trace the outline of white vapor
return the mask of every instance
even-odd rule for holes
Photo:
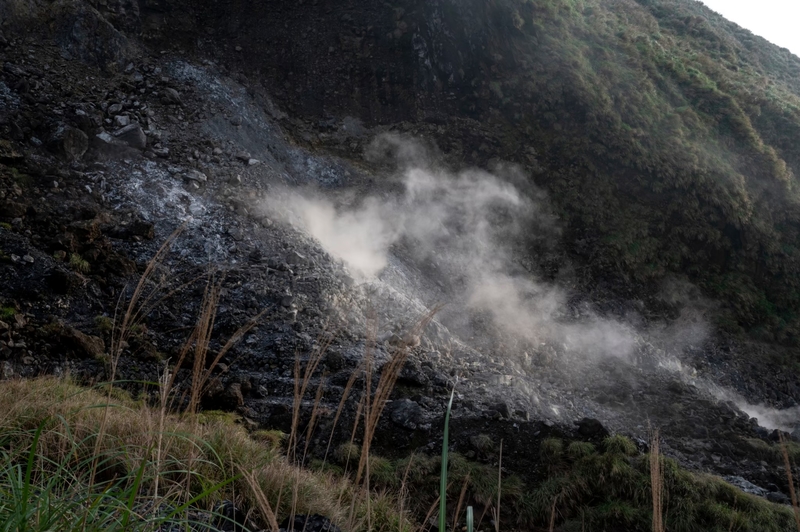
[[[338,204],[314,191],[290,189],[275,192],[261,207],[272,216],[291,223],[315,238],[330,255],[345,262],[362,280],[376,279],[387,266],[392,253],[435,280],[450,304],[449,319],[462,332],[471,327],[474,316],[489,316],[493,333],[501,337],[511,337],[535,350],[544,342],[557,344],[567,350],[593,356],[629,357],[636,345],[635,331],[625,324],[584,311],[579,320],[569,319],[566,293],[557,286],[542,282],[522,265],[532,243],[556,241],[559,231],[548,210],[544,194],[533,186],[513,167],[494,173],[477,170],[450,172],[432,164],[424,147],[396,136],[381,136],[373,143],[367,155],[374,160],[391,159],[401,162],[399,194],[350,198]]]

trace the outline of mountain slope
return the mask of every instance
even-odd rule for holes
[[[348,151],[350,146],[323,132],[325,124],[349,115],[372,124],[428,135],[454,161],[483,165],[495,158],[515,161],[531,171],[534,181],[548,190],[565,228],[565,248],[570,260],[591,272],[583,287],[608,283],[619,296],[648,298],[665,278],[685,275],[725,307],[719,322],[731,331],[747,331],[759,339],[796,345],[800,324],[797,177],[800,155],[796,140],[800,134],[800,60],[692,1],[634,0],[486,0],[423,2],[410,0],[392,3],[314,1],[309,3],[166,2],[157,17],[143,15],[143,34],[165,45],[179,41],[202,52],[220,58],[269,89],[287,110],[306,119],[295,124],[309,144]],[[207,34],[197,38],[195,27],[207,28]]]

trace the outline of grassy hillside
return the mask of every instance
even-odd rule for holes
[[[440,458],[417,453],[394,461],[371,455],[368,468],[371,490],[352,480],[361,450],[358,445],[344,443],[329,461],[310,460],[311,469],[302,467],[286,455],[285,440],[278,431],[247,431],[235,415],[216,412],[179,415],[131,398],[121,390],[83,389],[65,380],[42,378],[0,382],[0,397],[5,408],[0,418],[0,527],[4,530],[256,530],[276,530],[279,522],[295,514],[322,513],[345,530],[422,531],[432,529],[424,523],[438,508]],[[795,530],[792,509],[744,493],[714,476],[689,473],[668,458],[640,454],[635,444],[623,436],[608,436],[599,447],[587,442],[545,439],[538,450],[548,476],[536,485],[526,485],[515,475],[504,474],[499,488],[496,464],[475,462],[453,453],[448,460],[448,522],[463,524],[467,504],[476,508],[476,530],[493,530],[490,510],[495,509],[501,489],[502,530],[620,530],[650,532],[653,512],[652,488],[655,482],[665,493],[662,511],[670,530],[677,532],[741,530],[754,532]],[[485,434],[482,447],[492,455],[495,443]],[[792,443],[787,449],[795,458],[799,450]]]
[[[564,243],[573,261],[589,273],[587,287],[605,281],[626,295],[647,296],[669,275],[686,276],[726,308],[719,321],[731,331],[745,332],[759,339],[797,345],[800,334],[800,279],[798,275],[800,215],[797,186],[800,164],[800,59],[726,20],[693,0],[398,0],[390,5],[358,0],[344,4],[330,0],[308,6],[282,3],[183,3],[171,13],[170,27],[187,28],[168,34],[258,79],[289,113],[312,124],[353,115],[369,126],[378,125],[434,138],[455,164],[485,166],[493,159],[512,160],[527,166],[537,184],[547,189],[564,226]],[[301,128],[299,136],[354,156],[351,142],[315,134],[314,128],[294,119],[289,128]],[[210,27],[206,40],[193,39],[195,27]]]
[[[547,171],[541,175],[569,228],[567,240],[600,276],[614,275],[634,284],[657,282],[669,273],[687,274],[711,296],[725,303],[731,312],[725,323],[730,329],[751,331],[761,338],[796,344],[800,330],[798,258],[800,147],[800,59],[733,24],[692,0],[523,0],[495,0],[496,22],[513,36],[496,46],[509,53],[485,94],[511,124],[528,131]]]

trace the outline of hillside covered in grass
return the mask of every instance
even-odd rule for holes
[[[798,333],[798,243],[800,153],[796,147],[800,132],[800,59],[709,11],[697,1],[524,2],[512,9],[511,20],[519,27],[513,56],[518,68],[508,68],[494,96],[509,121],[530,122],[534,138],[546,148],[541,151],[551,170],[542,177],[568,223],[574,252],[584,255],[593,269],[617,275],[634,284],[661,280],[668,274],[684,274],[700,285],[708,296],[723,302],[730,312],[728,326],[747,330],[762,338],[794,343]],[[517,111],[509,93],[526,102]]]

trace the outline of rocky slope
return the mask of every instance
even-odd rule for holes
[[[696,107],[726,98],[716,89],[692,88],[658,74],[673,99],[673,134],[660,136],[631,118],[660,102],[623,102],[618,77],[635,73],[611,68],[624,53],[648,72],[641,38],[627,34],[605,52],[576,43],[581,26],[608,14],[602,6],[528,2],[438,3],[358,6],[336,3],[74,2],[4,2],[0,58],[0,353],[3,378],[65,372],[87,381],[109,377],[110,327],[151,257],[175,228],[184,228],[153,278],[154,304],[122,350],[117,379],[153,382],[168,360],[174,362],[197,317],[209,271],[224,284],[211,346],[217,351],[237,329],[264,310],[257,326],[221,361],[203,406],[237,410],[254,424],[286,429],[291,420],[296,354],[305,362],[325,345],[323,361],[309,388],[325,383],[322,420],[313,446],[322,450],[344,388],[370,349],[379,369],[417,320],[438,302],[446,305],[420,338],[411,338],[412,350],[375,441],[384,453],[397,455],[438,445],[445,396],[457,381],[453,428],[458,449],[469,455],[480,433],[507,443],[504,465],[534,483],[546,475],[536,443],[551,435],[595,441],[611,430],[645,441],[650,426],[661,427],[666,452],[690,468],[714,472],[773,500],[786,501],[786,482],[772,429],[798,430],[800,386],[794,352],[783,346],[718,330],[718,323],[761,330],[761,336],[791,343],[793,264],[791,245],[793,160],[769,118],[750,122],[760,138],[738,130],[700,147],[702,134],[739,127]],[[625,32],[660,23],[663,42],[688,23],[697,42],[742,32],[718,21],[708,13],[689,23],[675,13],[697,11],[693,3],[619,2],[629,16]],[[732,40],[722,52],[760,66],[752,78],[768,80],[786,101],[797,59],[787,55],[782,66]],[[701,188],[718,186],[686,165],[712,166],[711,154],[721,145],[738,157],[715,170],[744,181],[736,193],[705,196]],[[355,392],[345,407],[339,438],[346,440],[356,409]],[[751,313],[754,293],[785,320]],[[763,173],[781,170],[779,191],[763,185]],[[690,161],[661,161],[686,147]],[[607,93],[581,92],[600,78]],[[607,71],[584,54],[606,54]],[[736,293],[748,304],[715,299]],[[656,167],[679,180],[665,185]],[[763,203],[775,200],[782,206],[765,213]],[[744,209],[734,225],[730,209]]]

